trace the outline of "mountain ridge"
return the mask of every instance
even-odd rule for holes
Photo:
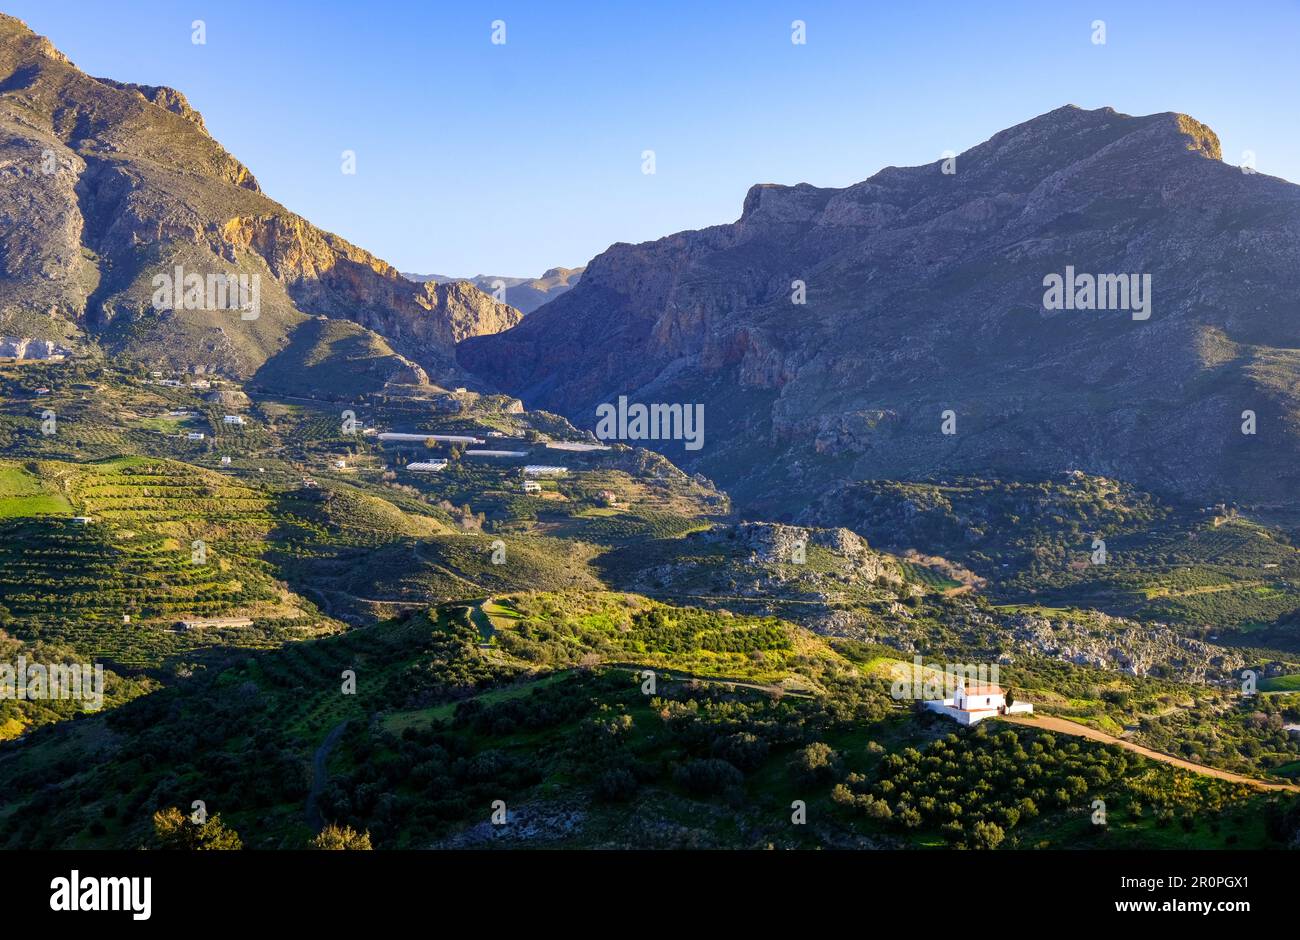
[[[713,448],[685,462],[734,490],[751,509],[781,513],[836,480],[933,473],[1026,473],[1043,477],[1074,468],[1162,485],[1179,496],[1282,501],[1296,481],[1293,458],[1300,450],[1300,359],[1292,299],[1300,257],[1300,186],[1223,164],[1217,135],[1202,123],[1173,111],[1140,117],[1066,106],[1007,129],[955,157],[954,174],[943,173],[945,161],[909,168],[887,167],[863,182],[838,189],[762,184],[750,188],[737,221],[635,245],[618,242],[592,260],[579,285],[504,333],[465,341],[457,351],[462,365],[534,406],[560,412],[581,426],[593,425],[595,405],[622,396],[711,404]],[[1122,313],[1043,309],[1044,278],[1069,266],[1079,271],[1153,274],[1155,315],[1141,323]],[[1264,452],[1237,429],[1248,409],[1283,443]],[[960,418],[958,435],[940,434],[941,413],[951,410]],[[796,280],[806,284],[806,304],[791,303]],[[1210,430],[1215,444],[1202,453],[1198,440]]]

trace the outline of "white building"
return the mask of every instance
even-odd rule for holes
[[[411,442],[422,442],[428,440],[443,443],[484,444],[485,440],[474,436],[400,432],[384,432],[378,434],[378,438],[382,441]]]
[[[187,440],[194,441],[200,441],[205,439],[205,434],[202,432],[188,432],[186,435]]]
[[[581,442],[567,441],[550,441],[545,444],[547,449],[575,452],[588,452],[607,451],[611,449],[608,445]]]
[[[533,480],[525,480],[523,483],[523,491],[525,494],[540,493],[542,492],[542,487],[540,483]]]
[[[963,725],[972,725],[986,718],[1009,714],[1032,714],[1033,704],[1013,700],[1009,706],[1006,701],[1006,691],[998,685],[973,685],[966,687],[964,683],[959,683],[951,699],[924,701],[926,709],[947,715]]]
[[[223,418],[223,423],[229,425],[243,426],[246,422],[243,416],[235,415],[225,415]]]
[[[406,470],[413,472],[435,472],[444,470],[448,465],[448,460],[433,460],[435,461],[413,462],[406,464]]]
[[[464,456],[475,457],[521,458],[529,456],[527,451],[518,451],[495,449],[468,449],[464,452]]]
[[[523,474],[527,477],[550,476],[561,476],[567,474],[567,468],[558,466],[540,465],[528,465],[523,468]]]

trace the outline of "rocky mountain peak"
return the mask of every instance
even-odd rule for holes
[[[406,280],[388,263],[303,219],[265,196],[249,169],[210,136],[201,115],[176,88],[89,77],[16,18],[0,17],[0,333],[70,345],[110,335],[114,354],[178,366],[201,362],[236,376],[249,376],[278,354],[316,347],[291,339],[314,314],[349,321],[389,339],[392,349],[367,341],[360,344],[390,358],[394,352],[425,368],[454,372],[454,342],[517,323],[519,314],[468,284],[430,290]],[[203,306],[155,308],[153,278],[180,270],[204,278],[240,276],[259,285],[257,315],[251,319]]]

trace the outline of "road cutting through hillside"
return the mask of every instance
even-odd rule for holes
[[[1300,785],[1267,782],[1246,776],[1210,767],[1165,754],[1078,723],[1054,716],[1038,715],[1034,717],[1022,716],[1000,716],[997,720],[1090,739],[1119,746],[1148,758],[1176,766],[1200,774],[1265,789],[1300,792]]]

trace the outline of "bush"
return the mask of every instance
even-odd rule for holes
[[[309,848],[316,850],[372,850],[369,832],[360,833],[348,826],[341,827],[334,824],[329,824],[316,836],[310,841]]]
[[[624,768],[615,768],[600,775],[596,783],[595,792],[597,799],[607,802],[625,802],[631,799],[637,792],[639,785],[636,776],[630,771]]]
[[[153,819],[157,848],[171,850],[240,850],[243,846],[238,833],[222,824],[219,815],[214,815],[201,824],[194,822],[192,818],[184,815],[174,806],[155,813]]]
[[[712,758],[692,761],[678,767],[674,773],[675,782],[689,792],[697,796],[707,796],[720,794],[730,787],[739,786],[743,783],[743,775],[735,766],[724,760]]]

